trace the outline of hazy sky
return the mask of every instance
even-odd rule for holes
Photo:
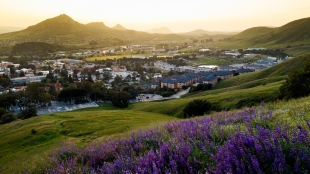
[[[174,32],[183,32],[198,29],[202,29],[212,31],[238,31],[257,26],[280,26],[297,19],[310,17],[310,0],[155,0],[110,0],[108,1],[102,0],[5,0],[0,0],[0,26],[18,26],[25,27],[36,24],[48,18],[52,18],[61,14],[66,14],[81,23],[85,24],[91,22],[104,22],[107,26],[112,27],[119,23],[126,28],[131,29],[144,31],[150,29],[165,26]]]

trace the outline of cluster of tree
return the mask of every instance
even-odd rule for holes
[[[187,104],[187,105],[183,110],[184,118],[189,118],[195,116],[202,116],[211,112],[212,106],[212,105],[209,101],[205,100],[195,99]]]
[[[199,42],[203,42],[201,43],[206,42],[213,42],[213,39],[211,38],[209,39],[203,39]]]
[[[198,92],[212,89],[212,87],[213,85],[209,83],[207,84],[199,84],[196,86],[191,86],[190,91],[189,89],[189,93]]]
[[[25,42],[23,43],[17,44],[13,47],[12,54],[15,55],[34,55],[48,53],[53,52],[62,48],[61,46],[57,45],[53,45],[43,42]]]
[[[18,106],[20,111],[19,115],[18,113],[18,118],[25,119],[38,115],[36,114],[37,112],[36,107],[41,101],[41,105],[43,100],[39,99],[32,101],[26,97],[34,97],[28,94],[29,90],[34,89],[30,87],[28,91],[14,92],[9,92],[1,95],[0,100],[0,104],[6,112],[8,114],[4,117],[2,118],[1,116],[2,122],[2,123],[6,123],[14,120],[15,118],[12,114],[14,110],[13,111],[14,106]]]
[[[280,98],[288,100],[289,99],[303,97],[308,96],[310,93],[310,61],[308,61],[303,67],[288,74],[288,78],[287,78],[285,83],[280,87]]]
[[[186,66],[187,64],[187,62],[183,61],[185,60],[181,58],[179,59],[167,59],[167,63],[174,65],[178,67],[179,66]]]
[[[112,103],[114,106],[122,108],[128,107],[129,103],[129,99],[133,98],[132,97],[128,92],[124,91],[114,91],[110,90],[108,93]]]
[[[97,41],[93,40],[92,39],[89,43],[89,45],[97,45],[99,43]]]
[[[12,84],[12,82],[8,76],[4,75],[0,77],[0,86],[2,86],[4,88],[10,87]]]
[[[275,49],[259,50],[248,50],[244,51],[241,49],[237,51],[239,51],[242,54],[247,54],[251,53],[256,54],[268,55],[274,57],[279,57],[281,58],[289,56],[287,55],[289,54],[285,53],[283,49]]]
[[[225,38],[221,40],[221,39],[218,41],[233,41],[235,39],[232,37],[227,37],[229,38]]]
[[[172,95],[177,93],[179,90],[175,91],[174,89],[168,88],[165,86],[162,88],[161,87],[157,93],[164,97],[168,97]]]

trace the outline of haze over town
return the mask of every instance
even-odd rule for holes
[[[198,29],[202,29],[210,31],[241,31],[254,26],[271,26],[278,27],[296,19],[304,18],[309,16],[310,4],[310,0],[298,0],[298,2],[291,0],[254,0],[250,1],[242,0],[223,0],[213,1],[209,0],[177,1],[165,1],[161,0],[145,2],[140,0],[124,1],[108,1],[110,2],[92,0],[86,1],[71,1],[49,0],[45,1],[35,0],[26,1],[20,0],[0,0],[0,16],[1,26],[15,26],[24,28],[60,14],[65,14],[82,23],[99,22],[103,22],[110,27],[120,24],[129,29],[143,31],[164,26],[169,28],[173,33],[186,32]]]

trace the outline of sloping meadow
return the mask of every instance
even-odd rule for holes
[[[216,115],[200,117],[181,121],[170,122],[165,125],[156,129],[145,131],[138,131],[132,132],[131,137],[105,142],[99,145],[91,145],[83,149],[80,149],[73,145],[63,147],[51,154],[49,165],[39,167],[34,171],[28,172],[49,173],[207,173],[306,173],[310,171],[310,124],[308,102],[301,110],[307,114],[301,117],[288,110],[280,111],[287,114],[294,114],[295,118],[287,115],[283,119],[289,117],[295,121],[291,124],[281,120],[282,115],[278,113],[274,114],[268,109],[279,106],[276,105],[265,107],[263,102],[260,107],[246,109],[236,112],[223,112]]]

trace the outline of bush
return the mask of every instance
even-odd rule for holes
[[[213,85],[209,83],[205,84],[199,84],[196,86],[192,86],[190,89],[189,93],[198,92],[199,91],[203,91],[207,90],[212,89]]]
[[[18,115],[19,118],[25,119],[30,118],[34,116],[37,116],[37,112],[36,105],[28,105],[27,109],[21,111]]]
[[[8,123],[14,120],[15,120],[15,119],[12,113],[7,113],[1,116],[1,121],[3,124]]]
[[[118,92],[116,91],[111,93],[111,101],[114,106],[122,108],[128,107],[129,103],[129,101],[132,97],[129,93],[125,91],[122,91]]]
[[[281,98],[288,100],[288,99],[304,97],[309,95],[310,93],[310,61],[308,61],[301,69],[294,71],[288,74],[288,78],[287,78],[285,83],[280,87],[280,98],[283,99]]]
[[[3,115],[7,113],[6,109],[2,108],[0,108],[0,120],[2,116]]]
[[[34,134],[38,133],[37,132],[35,129],[31,129],[31,133]]]
[[[184,117],[185,118],[189,118],[193,116],[200,116],[204,114],[205,113],[209,113],[211,111],[212,105],[209,101],[205,100],[196,99],[188,103],[188,105],[183,109]]]

